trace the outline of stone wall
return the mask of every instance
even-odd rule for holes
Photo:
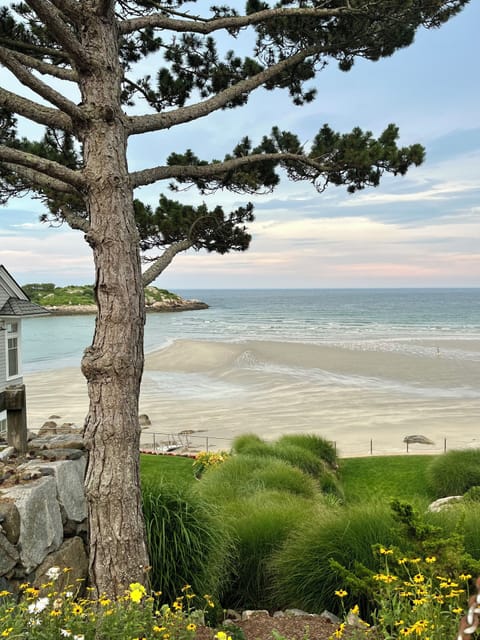
[[[46,572],[53,566],[66,567],[70,569],[60,589],[69,584],[79,584],[76,579],[86,579],[88,564],[86,549],[86,507],[83,483],[86,465],[86,454],[80,432],[72,428],[69,433],[57,433],[53,428],[48,432],[29,441],[27,455],[19,459],[13,448],[7,448],[0,453],[0,591],[6,589],[16,593],[20,584],[28,582],[36,587],[47,581]]]

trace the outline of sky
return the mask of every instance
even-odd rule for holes
[[[472,0],[462,13],[437,30],[418,31],[414,44],[377,63],[359,60],[348,74],[340,71],[333,63],[319,73],[314,83],[318,93],[315,101],[300,108],[293,105],[284,91],[257,91],[245,108],[225,111],[165,132],[133,137],[129,145],[129,166],[132,171],[163,163],[168,153],[190,148],[204,159],[224,157],[244,135],[249,135],[255,143],[275,125],[296,133],[306,146],[325,122],[341,133],[358,126],[377,135],[392,121],[400,128],[400,145],[420,143],[426,147],[426,161],[403,177],[384,177],[379,187],[348,194],[344,188],[331,186],[319,195],[310,183],[291,183],[285,178],[273,194],[251,198],[223,192],[205,197],[192,190],[178,194],[169,193],[166,185],[160,184],[141,189],[136,196],[155,206],[160,193],[192,204],[223,205],[226,210],[253,201],[257,220],[250,226],[252,241],[248,252],[219,255],[191,251],[177,256],[170,266],[153,284],[174,290],[224,288],[321,288],[480,287],[480,84],[478,80],[480,0]],[[43,210],[40,203],[27,197],[13,200],[0,210],[0,260],[20,284],[51,281],[59,285],[90,283],[94,280],[93,260],[82,233],[63,226],[55,229],[37,221]],[[13,91],[19,87],[5,69],[0,68],[0,84]]]

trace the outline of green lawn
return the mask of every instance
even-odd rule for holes
[[[372,498],[398,498],[404,500],[416,499],[429,501],[431,497],[428,492],[425,479],[427,466],[432,462],[433,457],[424,455],[404,455],[400,456],[378,456],[340,459],[339,477],[345,493],[346,502],[350,503]],[[163,479],[177,483],[190,483],[194,481],[192,469],[193,460],[187,458],[172,456],[141,455],[141,471],[142,479],[152,481]]]
[[[194,477],[192,468],[193,460],[189,458],[178,456],[152,455],[142,454],[140,458],[140,468],[141,478],[143,482],[156,482],[164,480],[176,484],[187,484],[194,481]]]
[[[381,456],[341,459],[339,472],[341,481],[343,485],[347,502],[357,502],[366,498],[397,498],[405,500],[415,499],[426,500],[431,500],[426,483],[426,469],[433,460],[433,456],[421,455],[403,455],[401,456]]]

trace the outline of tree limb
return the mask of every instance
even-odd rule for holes
[[[52,4],[62,13],[74,21],[78,20],[78,19],[81,14],[80,9],[78,4],[72,0],[50,0],[51,4]]]
[[[72,134],[73,128],[71,117],[58,110],[47,107],[31,100],[27,99],[0,87],[0,107],[4,107],[12,112],[25,117],[39,124],[53,128],[60,129]]]
[[[85,49],[81,46],[72,30],[68,28],[60,13],[49,3],[44,0],[27,0],[27,4],[32,8],[55,39],[64,49],[71,59],[75,66],[81,69],[87,70],[90,65],[90,60],[86,54]]]
[[[4,48],[0,46],[0,63],[10,70],[20,82],[26,86],[46,100],[58,107],[63,112],[69,115],[75,120],[84,120],[85,116],[81,108],[50,87],[45,83],[37,78],[29,71],[25,67],[17,58]]]
[[[157,258],[149,268],[143,273],[142,277],[143,285],[146,286],[155,280],[169,265],[177,254],[190,248],[194,245],[193,241],[187,238],[170,245],[159,258]]]
[[[202,102],[173,110],[165,113],[151,114],[140,116],[129,116],[128,121],[128,131],[129,135],[161,130],[167,128],[203,117],[225,106],[228,102],[245,93],[251,92],[287,69],[300,63],[307,57],[321,53],[324,49],[323,47],[310,47],[273,65],[253,76],[245,79],[222,91],[217,95]]]
[[[63,80],[77,82],[78,76],[74,70],[61,68],[61,67],[39,60],[29,55],[16,51],[10,51],[11,55],[27,68],[32,68],[44,75],[48,75]]]
[[[187,32],[203,34],[208,34],[222,29],[237,30],[247,26],[255,25],[272,19],[294,17],[313,17],[328,18],[338,16],[354,10],[347,4],[343,7],[332,9],[313,8],[283,9],[269,9],[253,13],[248,15],[217,18],[206,20],[193,19],[187,20],[172,19],[160,13],[126,20],[120,23],[119,28],[120,34],[127,34],[143,28],[154,28],[165,29],[177,32]]]
[[[3,145],[0,145],[0,162],[6,162],[35,170],[47,177],[51,177],[55,179],[59,180],[79,189],[85,189],[86,183],[81,173],[70,169],[58,163],[36,155]]]
[[[88,233],[90,229],[90,225],[88,220],[77,215],[70,210],[66,207],[61,207],[61,212],[64,219],[71,228],[74,229],[83,231],[84,233]]]
[[[60,193],[79,195],[79,193],[72,185],[60,180],[45,175],[45,174],[28,167],[17,164],[19,163],[2,162],[2,165],[36,187],[53,190]]]

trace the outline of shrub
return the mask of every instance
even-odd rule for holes
[[[232,452],[237,454],[250,453],[253,446],[258,450],[265,448],[268,449],[269,445],[261,438],[257,435],[252,433],[242,434],[234,439],[232,445]]]
[[[340,565],[348,570],[353,570],[360,564],[373,570],[375,566],[375,560],[372,553],[372,546],[381,540],[386,544],[398,543],[398,536],[391,511],[386,504],[367,503],[356,506],[328,512],[318,513],[310,520],[304,521],[301,527],[288,538],[272,560],[274,598],[280,607],[296,607],[312,613],[321,613],[325,608],[339,615],[342,611],[341,604],[335,592],[343,582],[343,572],[339,569]],[[336,562],[337,566],[332,566],[331,560]]]
[[[207,593],[216,595],[229,568],[231,553],[231,533],[219,510],[187,487],[163,483],[155,485],[147,484],[143,489],[143,503],[151,568],[151,585],[154,590],[162,592],[162,598],[172,602],[185,584],[191,585],[194,592],[200,595]]]
[[[279,442],[272,446],[272,455],[286,461],[302,470],[304,472],[316,478],[318,478],[325,474],[325,463],[313,452],[305,448],[289,443]]]
[[[322,437],[315,434],[287,434],[278,439],[278,444],[281,445],[286,444],[298,446],[314,453],[317,457],[321,459],[331,466],[336,466],[337,462],[337,457],[334,444]]]
[[[429,465],[427,469],[427,480],[432,491],[436,498],[444,497],[454,495],[462,495],[472,487],[476,485],[480,485],[480,450],[450,451],[435,458]]]
[[[258,491],[270,490],[281,491],[312,499],[320,495],[317,484],[314,479],[305,474],[299,469],[279,459],[245,455],[237,455],[228,459],[221,465],[214,468],[203,477],[197,488],[204,497],[216,503],[231,503],[243,497],[247,497]]]

